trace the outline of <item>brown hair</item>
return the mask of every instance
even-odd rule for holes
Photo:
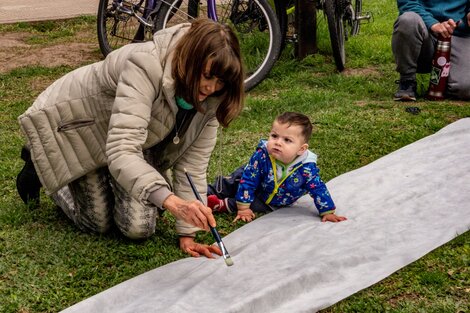
[[[287,124],[290,126],[294,125],[299,126],[302,128],[302,136],[307,144],[311,136],[313,129],[313,128],[312,124],[309,118],[305,115],[300,113],[294,112],[285,112],[275,118],[276,121],[281,124]]]
[[[239,115],[243,107],[244,93],[244,72],[241,59],[238,39],[230,27],[207,19],[196,19],[188,31],[176,45],[172,71],[175,82],[176,95],[182,97],[194,106],[198,112],[203,112],[198,96],[201,76],[209,60],[212,60],[210,74],[224,80],[224,88],[213,95],[220,96],[222,100],[216,111],[216,118],[226,128],[232,120]]]

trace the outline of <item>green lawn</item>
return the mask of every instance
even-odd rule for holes
[[[320,17],[318,37],[319,53],[300,61],[293,59],[292,48],[288,46],[268,78],[247,95],[246,107],[241,116],[220,137],[209,171],[211,179],[220,171],[227,173],[246,161],[259,139],[266,136],[274,116],[286,110],[302,112],[310,116],[315,126],[310,145],[318,155],[323,178],[327,180],[367,164],[397,149],[435,132],[452,122],[470,115],[470,107],[467,102],[455,101],[432,102],[423,100],[410,104],[393,102],[391,96],[396,89],[394,66],[390,45],[392,26],[397,13],[395,2],[388,0],[370,0],[364,2],[364,9],[374,12],[374,21],[361,27],[361,34],[347,42],[347,71],[337,74],[331,55],[324,21]],[[18,157],[23,141],[16,119],[48,84],[79,65],[51,67],[27,65],[0,74],[0,187],[2,191],[0,198],[0,312],[56,312],[132,277],[170,262],[186,257],[177,247],[177,240],[171,216],[158,221],[157,232],[152,238],[144,242],[129,241],[116,231],[100,236],[82,233],[72,225],[43,193],[41,209],[32,211],[26,207],[16,194],[15,178],[24,163]],[[355,294],[322,312],[470,312],[470,283],[469,263],[470,251],[470,233],[467,232],[373,286]],[[69,21],[10,25],[0,25],[0,36],[16,33],[28,34],[25,41],[33,47],[72,43],[78,41],[96,45],[89,53],[95,60],[99,59],[98,45],[94,34],[96,21],[92,18],[80,18]],[[224,235],[243,225],[232,225],[230,217],[218,216],[218,229]],[[428,75],[419,76],[419,89],[422,94],[427,86]],[[421,112],[415,115],[406,112],[405,108],[409,105],[419,107]],[[199,240],[212,243],[210,234],[200,234]]]

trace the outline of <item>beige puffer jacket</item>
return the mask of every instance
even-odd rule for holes
[[[215,112],[220,101],[216,98],[209,97],[203,105],[207,111],[195,115],[184,137],[178,145],[170,144],[162,155],[158,171],[144,160],[143,151],[162,141],[174,127],[177,109],[174,97],[174,83],[171,73],[172,51],[176,43],[189,28],[189,24],[183,24],[158,32],[152,42],[127,45],[109,54],[105,60],[77,69],[56,81],[41,94],[27,111],[19,117],[20,126],[27,139],[38,175],[47,193],[52,193],[78,178],[100,167],[107,166],[115,179],[132,196],[147,205],[153,205],[147,200],[150,193],[157,191],[160,204],[172,192],[186,200],[195,199],[184,175],[184,167],[190,172],[204,200],[207,188],[206,173],[209,159],[216,142],[218,123],[215,117]],[[181,235],[192,234],[195,229],[178,221],[178,231]]]

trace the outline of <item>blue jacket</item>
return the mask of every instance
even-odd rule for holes
[[[290,164],[284,165],[269,156],[266,146],[266,140],[261,140],[249,162],[245,167],[238,189],[236,196],[236,201],[240,203],[248,204],[253,202],[256,195],[266,203],[272,206],[288,206],[292,204],[305,194],[309,194],[314,199],[314,203],[321,216],[330,213],[334,213],[335,207],[334,203],[326,186],[319,176],[319,170],[316,165],[317,156],[308,150]]]
[[[455,31],[454,34],[458,36],[466,37],[470,36],[470,27],[467,22],[466,16],[469,12],[470,8],[470,1],[466,0],[452,0],[448,1],[432,0],[397,0],[398,9],[400,14],[407,12],[414,12],[420,15],[428,29],[436,23],[446,21],[451,18],[455,21],[462,21]]]

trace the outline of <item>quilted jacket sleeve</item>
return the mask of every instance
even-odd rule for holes
[[[195,197],[184,172],[185,168],[191,175],[192,179],[204,202],[207,203],[207,169],[211,155],[216,143],[217,135],[217,131],[219,124],[215,117],[210,120],[196,140],[188,149],[174,166],[173,180],[174,192],[178,196],[186,200],[194,200]],[[177,220],[176,225],[178,234],[182,236],[194,236],[196,231],[201,230],[181,220]]]
[[[110,172],[120,185],[132,196],[140,201],[146,201],[149,192],[162,188],[167,189],[170,194],[169,187],[162,175],[144,160],[142,147],[146,141],[151,114],[152,105],[165,105],[163,101],[159,104],[154,102],[158,94],[163,74],[162,67],[156,56],[148,52],[139,52],[131,55],[126,61],[118,81],[115,101],[113,105],[109,126],[106,147],[106,153]]]

